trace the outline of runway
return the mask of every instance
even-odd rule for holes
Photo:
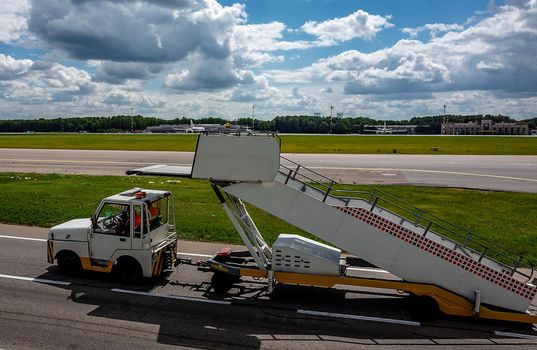
[[[141,285],[123,285],[106,275],[90,273],[68,278],[58,273],[56,266],[46,263],[46,229],[6,225],[0,225],[0,349],[46,349],[69,348],[87,349],[152,348],[255,349],[324,349],[328,348],[347,349],[418,349],[441,348],[460,349],[469,347],[483,349],[534,349],[537,345],[537,334],[528,327],[508,323],[480,321],[442,316],[428,317],[417,311],[412,299],[393,291],[366,289],[353,289],[349,290],[284,286],[271,296],[267,292],[264,282],[246,278],[231,290],[231,295],[218,295],[213,292],[209,283],[211,274],[199,272],[194,266],[180,265],[169,277],[149,281]],[[222,245],[180,241],[179,250],[183,257],[202,259],[216,252]],[[359,269],[353,273],[370,277],[390,278],[386,273],[373,269]]]
[[[319,173],[343,183],[372,184],[402,184],[449,187],[456,187],[493,190],[537,193],[537,156],[414,155],[360,155],[338,154],[283,154],[284,157],[310,168]],[[72,150],[27,149],[0,149],[0,172],[27,172],[106,175],[122,175],[129,169],[156,164],[183,165],[192,165],[193,152]]]

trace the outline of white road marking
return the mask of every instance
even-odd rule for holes
[[[0,235],[0,238],[11,239],[25,240],[34,241],[45,242],[48,240],[46,239],[34,238],[26,237],[14,236],[4,235]],[[180,252],[178,252],[178,255],[191,256],[210,258],[214,256],[214,255],[196,253]]]
[[[70,282],[62,281],[52,280],[37,278],[28,277],[12,275],[2,274],[0,274],[0,278],[10,279],[27,281],[32,282],[42,283],[60,285],[69,285],[72,283]]]
[[[537,340],[537,336],[529,335],[525,334],[521,334],[508,332],[494,331],[495,335],[509,337],[527,339],[533,339]]]
[[[369,272],[389,274],[389,272],[381,269],[357,268],[359,267],[349,267],[348,270],[358,271],[365,272]],[[0,235],[0,238],[12,239],[25,240],[45,242],[48,240],[46,239],[32,238],[26,237],[12,236],[4,235]],[[213,255],[197,253],[181,252],[176,253],[179,255],[186,256],[190,256],[206,258],[211,258],[215,256]]]
[[[16,236],[4,235],[0,235],[0,238],[10,239],[25,240],[34,241],[45,242],[48,240],[46,239],[36,238],[24,237]],[[178,255],[191,256],[210,258],[214,256],[214,255],[196,253],[180,252],[178,252]]]
[[[381,269],[350,267],[346,269],[348,269],[349,270],[367,272],[369,272],[389,274],[389,272]],[[47,239],[32,238],[26,237],[12,236],[4,235],[0,235],[0,238],[13,239],[25,240],[45,242]],[[197,253],[181,252],[176,253],[179,255],[186,256],[194,256],[196,257],[211,258],[215,256],[213,255]]]
[[[362,268],[352,267],[348,267],[347,270],[357,271],[366,272],[382,273],[386,274],[390,274],[390,272],[386,271],[386,270],[370,268]]]
[[[201,254],[197,253],[178,252],[177,254],[179,255],[190,256],[194,256],[210,258],[215,256],[213,255]]]
[[[38,241],[43,242],[48,240],[46,239],[34,238],[26,237],[12,236],[4,235],[0,235],[0,238],[12,239],[25,240],[34,241]]]
[[[0,158],[0,162],[3,161],[14,163],[20,163],[24,164],[29,163],[66,163],[89,164],[96,164],[94,165],[106,164],[117,165],[115,164],[142,165],[154,165],[155,163],[132,161],[114,161],[92,160],[76,160],[54,159],[26,159],[4,158]],[[168,164],[175,166],[190,166],[193,164]]]
[[[33,282],[50,284],[63,285],[70,285],[71,283],[72,282],[62,281],[50,280],[46,279],[34,278]]]
[[[315,315],[320,316],[339,318],[368,321],[398,324],[413,326],[421,326],[420,322],[409,321],[396,319],[384,318],[365,316],[346,314],[325,312],[309,310],[297,309],[297,312],[301,314]]]
[[[216,300],[198,298],[190,297],[177,296],[173,295],[167,295],[156,293],[151,293],[131,290],[121,289],[115,288],[110,290],[113,292],[124,293],[128,294],[141,295],[145,296],[154,297],[173,299],[186,301],[190,301],[206,303],[225,305],[230,305],[231,303],[230,301]]]
[[[488,174],[472,173],[451,171],[433,170],[418,169],[396,168],[374,168],[352,167],[309,167],[309,169],[320,170],[362,170],[385,171],[403,171],[412,172],[433,173],[442,174],[457,175],[479,177],[485,177],[501,179],[537,182],[537,179],[517,177],[498,175]]]

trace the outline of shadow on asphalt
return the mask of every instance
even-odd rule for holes
[[[359,291],[351,292],[337,289],[291,286],[278,286],[272,296],[268,295],[262,283],[244,282],[232,289],[232,297],[219,295],[213,292],[208,282],[192,283],[172,282],[165,278],[151,280],[142,285],[130,286],[119,283],[107,275],[96,273],[85,273],[79,276],[66,279],[72,284],[53,286],[70,291],[69,301],[96,306],[88,315],[94,317],[158,325],[158,343],[209,349],[256,349],[273,341],[295,341],[300,342],[328,340],[348,344],[375,344],[377,340],[390,339],[390,345],[407,344],[409,339],[448,339],[469,340],[499,338],[493,331],[515,332],[532,334],[531,327],[526,325],[451,317],[440,315],[423,308],[415,298]],[[130,290],[149,293],[164,286],[170,286],[166,294],[180,296],[183,289],[194,293],[195,297],[217,301],[231,301],[233,305],[225,305],[114,292],[113,288]],[[421,322],[421,326],[415,326],[309,315],[298,313],[297,309],[416,321]],[[47,272],[37,278],[55,280],[67,280],[51,266]]]

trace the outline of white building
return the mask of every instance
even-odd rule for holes
[[[485,120],[481,120],[464,123],[445,122],[442,124],[441,133],[444,135],[528,135],[528,124],[524,123],[510,122],[511,123],[503,122],[495,123],[494,121],[486,119]]]

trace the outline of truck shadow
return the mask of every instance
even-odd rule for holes
[[[302,346],[309,341],[328,341],[347,346],[359,344],[375,344],[379,341],[389,339],[391,345],[408,344],[408,340],[456,339],[465,340],[498,338],[494,335],[493,330],[512,331],[525,331],[527,327],[504,323],[440,316],[427,319],[417,312],[413,299],[391,295],[360,291],[352,292],[335,289],[289,286],[279,287],[270,297],[262,284],[249,281],[241,284],[232,290],[233,298],[214,293],[207,281],[192,283],[181,283],[163,278],[152,280],[142,285],[130,286],[121,284],[108,276],[96,273],[85,273],[80,276],[68,279],[71,284],[53,286],[69,291],[69,302],[96,306],[86,316],[155,325],[159,326],[157,343],[207,349],[256,349],[266,345],[282,346],[286,342]],[[353,320],[298,313],[296,309],[306,309],[327,312],[419,321],[421,326],[373,322],[369,320]],[[48,272],[37,278],[65,281],[65,277],[58,274],[55,267],[50,267]]]

